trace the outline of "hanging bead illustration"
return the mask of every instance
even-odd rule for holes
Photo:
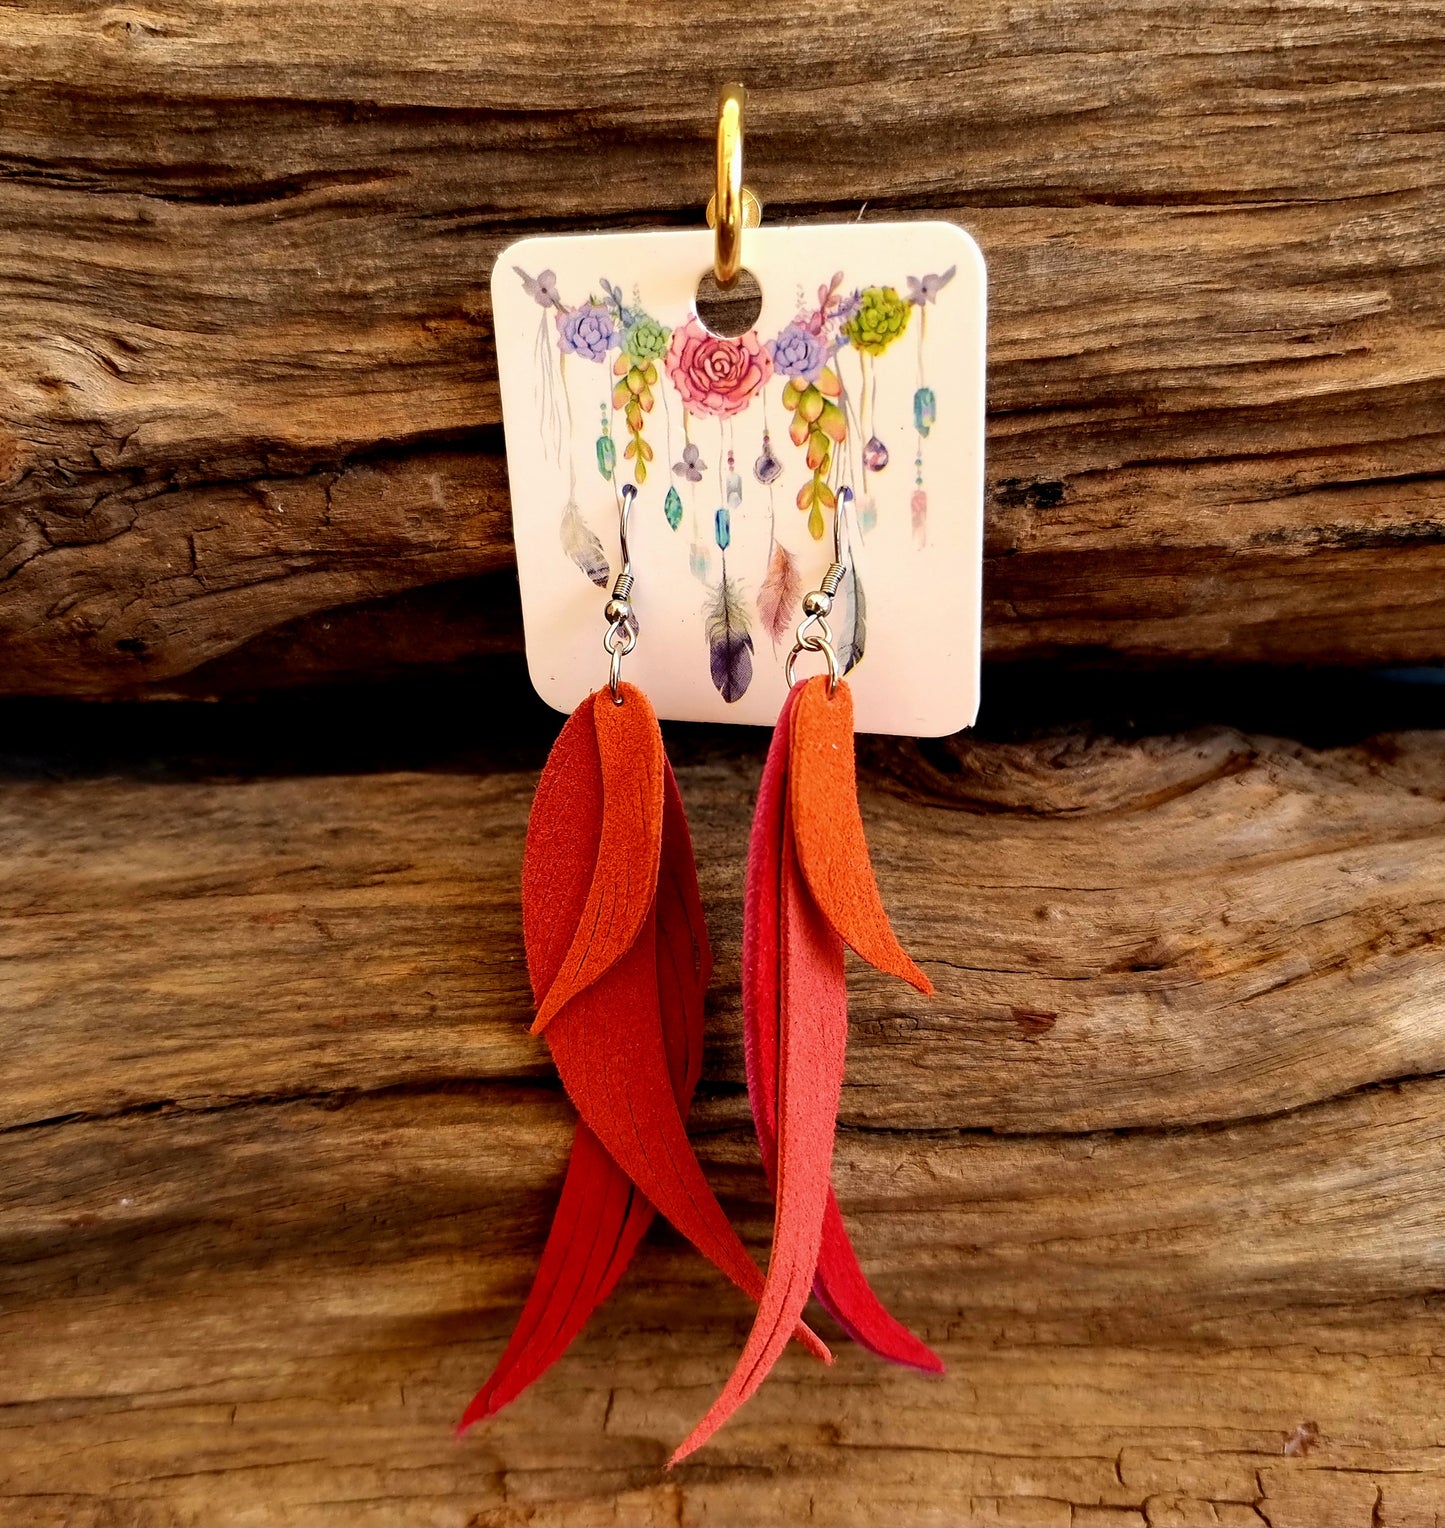
[[[913,400],[913,418],[917,441],[915,459],[915,488],[911,500],[912,533],[918,547],[926,546],[928,502],[923,475],[923,442],[929,435],[937,419],[937,402],[933,389],[927,385],[924,372],[924,355],[928,308],[935,302],[938,294],[954,277],[957,268],[951,265],[944,273],[908,278],[909,303],[919,309],[916,385]]]
[[[916,544],[921,547],[926,545],[928,504],[926,492],[923,485],[923,460],[920,441],[920,447],[915,459],[915,489],[911,499],[911,519],[913,535]]]
[[[769,434],[765,429],[763,437],[762,449],[754,465],[754,474],[758,482],[766,486],[776,481],[783,471],[783,464],[774,453]]]
[[[697,445],[687,438],[690,427],[688,412],[684,410],[683,417],[685,442],[681,458],[673,466],[673,473],[689,484],[689,498],[693,506],[690,521],[691,541],[689,547],[689,567],[693,576],[705,584],[709,580],[710,562],[707,548],[699,533],[697,515],[695,485],[701,481],[707,466]],[[681,497],[679,493],[677,507],[680,522],[681,510]]]
[[[936,419],[936,400],[933,390],[926,386],[919,386],[915,392],[913,402],[913,410],[915,429],[921,437],[927,437]]]
[[[616,448],[611,433],[610,420],[605,404],[602,409],[601,432],[596,442],[596,457],[598,469],[604,480],[612,481],[616,465]]]

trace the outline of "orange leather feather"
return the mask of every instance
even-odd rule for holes
[[[797,854],[814,901],[839,937],[872,966],[906,981],[925,994],[933,994],[932,983],[899,944],[884,910],[868,852],[857,796],[852,699],[847,681],[841,681],[830,699],[825,677],[819,676],[804,682],[793,708],[790,768],[790,801]]]

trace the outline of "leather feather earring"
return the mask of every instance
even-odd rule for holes
[[[931,995],[929,979],[903,950],[887,920],[869,858],[857,798],[851,693],[839,670],[827,618],[845,567],[836,559],[818,591],[809,594],[786,673],[791,688],[776,726],[761,783],[750,844],[744,912],[743,991],[747,1079],[755,1125],[776,1204],[773,1244],[760,1309],[736,1369],[713,1406],[672,1458],[675,1463],[702,1445],[759,1388],[779,1356],[812,1290],[853,1340],[886,1359],[934,1373],[944,1369],[936,1355],[883,1308],[859,1266],[831,1187],[831,1164],[847,1037],[844,944],[874,966]],[[806,650],[824,656],[828,674],[794,683],[795,659]]]
[[[640,690],[621,680],[621,663],[639,639],[630,597],[634,582],[626,535],[635,486],[621,488],[622,569],[606,608],[609,683],[583,700],[564,725],[541,776],[529,821],[522,877],[524,942],[537,1011],[531,1032],[544,1034],[566,1091],[580,1116],[564,1186],[530,1294],[501,1360],[461,1418],[459,1433],[508,1405],[558,1358],[621,1278],[656,1209],[752,1299],[762,1298],[765,1282],[709,1189],[683,1128],[701,1067],[703,1002],[712,967],[687,821],[653,708]],[[782,1339],[795,1333],[814,1354],[828,1361],[828,1349],[794,1314]]]

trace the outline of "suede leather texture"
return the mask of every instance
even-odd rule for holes
[[[580,1116],[564,1186],[531,1291],[506,1350],[462,1418],[459,1433],[503,1408],[557,1360],[620,1279],[657,1208],[711,1261],[756,1301],[765,1283],[708,1187],[683,1127],[702,1064],[704,996],[712,964],[685,815],[654,713],[641,692],[624,683],[620,707],[604,689],[582,703],[565,724],[542,773],[529,822],[522,881],[524,936],[538,1019],[569,1096]],[[829,1360],[827,1346],[798,1322],[795,1332],[816,1356]]]
[[[813,1289],[850,1335],[883,1357],[937,1374],[943,1367],[935,1354],[883,1309],[857,1262],[831,1187],[831,1164],[848,1035],[844,940],[869,962],[930,994],[930,981],[899,945],[882,905],[868,853],[857,797],[851,693],[843,682],[831,697],[821,676],[795,685],[779,718],[760,787],[750,846],[744,917],[744,1015],[749,1091],[762,1154],[775,1192],[775,1228],[766,1284],[752,1330],[733,1374],[707,1414],[673,1456],[674,1463],[701,1447],[759,1387],[776,1362]]]

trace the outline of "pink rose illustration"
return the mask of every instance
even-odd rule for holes
[[[666,369],[688,410],[723,418],[740,412],[767,381],[773,372],[773,360],[754,330],[734,340],[709,334],[695,317],[673,331],[666,358]]]

